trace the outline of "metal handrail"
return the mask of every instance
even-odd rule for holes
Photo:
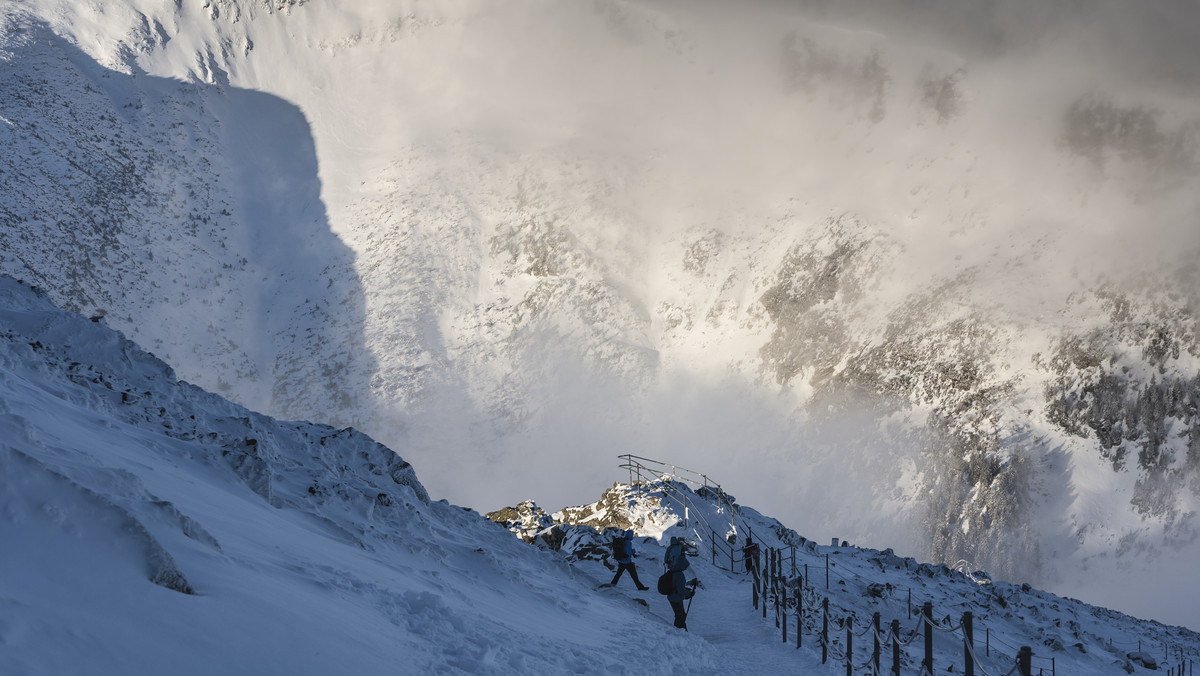
[[[636,470],[637,483],[644,483],[643,473],[658,479],[665,493],[681,503],[687,509],[694,503],[685,491],[674,483],[697,485],[715,491],[715,501],[718,507],[727,506],[729,511],[730,527],[737,532],[739,521],[749,537],[753,536],[751,527],[741,516],[740,511],[717,482],[713,481],[705,474],[669,463],[627,453],[617,456],[625,461],[618,466],[629,471],[631,486],[635,485],[634,474]],[[916,626],[903,641],[898,635],[885,636],[871,624],[856,636],[861,637],[871,632],[880,645],[890,641],[900,648],[906,646],[919,636],[921,628],[926,627],[946,633],[956,634],[962,631],[968,659],[985,676],[989,673],[980,661],[972,641],[967,641],[963,622],[953,626],[944,626],[923,614],[918,618]],[[716,537],[716,532],[702,512],[696,511],[696,518],[703,523],[712,534],[714,553],[717,541],[721,542],[723,554],[727,549],[733,562],[735,547],[724,539]],[[969,562],[965,560],[960,560],[950,567],[977,583],[982,583],[975,576]],[[789,613],[787,597],[783,597],[783,608],[779,602],[780,590],[773,589],[776,599],[776,625],[779,626],[779,613]],[[835,660],[846,659],[845,649],[841,647],[836,639],[828,643],[819,635],[818,640],[824,649],[837,648],[842,650],[841,655],[834,655]],[[797,631],[802,631],[809,618],[797,612]],[[843,573],[867,582],[872,582],[847,567]],[[1020,663],[1016,662],[1011,670],[1003,676],[1010,676],[1018,671]],[[1010,644],[996,636],[994,641],[1013,649]],[[1054,663],[1053,659],[1030,655],[1031,658]],[[928,673],[928,665],[922,664],[922,674]],[[1109,646],[1122,643],[1109,638]],[[867,663],[866,668],[874,670],[874,663]],[[800,593],[805,595],[806,591],[802,586]],[[764,604],[764,618],[767,609]],[[792,546],[793,556],[796,548]]]
[[[660,479],[664,476],[682,483],[701,487],[715,491],[718,506],[725,505],[730,516],[730,527],[736,530],[743,530],[752,536],[752,529],[741,517],[734,504],[726,498],[727,494],[719,483],[712,480],[705,474],[669,463],[628,453],[617,456],[626,461],[618,466],[629,471],[631,486],[635,483],[634,476],[636,472],[637,483],[644,482],[643,469],[646,476],[652,475]],[[669,483],[662,484],[668,492],[673,492],[686,508],[690,508],[692,504],[687,495]],[[713,537],[714,548],[719,540],[722,548],[722,555],[728,553],[732,558],[735,548],[723,539]],[[713,533],[717,532],[704,516],[698,512],[696,517]],[[696,478],[683,477],[681,473],[689,474]]]

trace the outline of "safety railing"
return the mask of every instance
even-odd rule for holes
[[[750,528],[741,517],[737,506],[719,484],[704,474],[669,463],[631,454],[618,455],[622,462],[619,467],[628,471],[630,486],[638,486],[650,481],[669,479],[660,483],[665,494],[677,501],[684,510],[685,524],[690,527],[693,520],[702,524],[710,536],[713,561],[728,556],[732,571],[734,563],[743,560],[737,557],[738,549],[717,534],[718,524],[725,530],[734,532],[743,531],[750,535]],[[719,512],[727,514],[729,520],[727,529],[725,523],[712,524],[702,510],[695,509],[694,495],[710,503],[716,503]],[[681,490],[674,482],[690,487],[694,486],[696,490]]]
[[[809,564],[798,562],[798,550],[794,546],[786,549],[762,547],[762,564],[753,568],[752,602],[766,620],[772,613],[784,643],[789,643],[789,622],[794,628],[796,649],[802,646],[804,634],[816,635],[824,665],[831,658],[845,665],[846,674],[865,673],[882,676],[884,649],[891,648],[891,664],[886,673],[899,676],[903,668],[915,666],[920,674],[936,674],[933,645],[936,632],[962,645],[961,670],[966,676],[1056,676],[1056,658],[1035,655],[1030,645],[1014,646],[1002,640],[966,610],[956,625],[947,616],[942,623],[934,619],[932,602],[918,600],[920,611],[915,614],[911,590],[899,611],[917,620],[912,630],[901,633],[900,619],[892,619],[888,630],[884,631],[880,612],[875,612],[866,626],[856,633],[857,615],[851,611],[839,617],[831,616],[829,606],[831,592],[849,583],[864,590],[877,583],[830,558],[806,551],[804,555],[824,560],[824,596],[818,592],[809,576]],[[724,490],[706,474],[632,454],[621,455],[621,468],[628,470],[631,485],[660,479],[664,492],[685,507],[685,517],[694,508],[696,495],[717,505],[720,513],[728,514],[728,530],[752,536],[751,528]],[[1174,655],[1163,643],[1164,665],[1159,667],[1168,676],[1193,676],[1194,660],[1179,647]],[[722,537],[699,509],[694,514],[710,533],[715,565],[718,555],[729,558],[731,571],[738,561],[737,549]],[[980,584],[989,583],[964,560],[947,567]],[[862,651],[861,661],[855,662],[855,638],[870,637],[871,651]],[[916,639],[923,639],[920,664],[916,665],[910,651]],[[831,621],[845,630],[845,639],[830,637],[829,628]],[[976,629],[983,629],[983,656],[976,645]],[[674,482],[699,488],[699,493],[677,487]],[[831,585],[831,571],[837,571],[838,585]],[[1142,641],[1136,641],[1138,652],[1142,654]],[[992,651],[993,641],[1003,650]],[[789,562],[791,575],[783,573]],[[1177,666],[1168,664],[1177,659]]]

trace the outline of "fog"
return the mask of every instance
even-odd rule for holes
[[[477,9],[457,26],[453,45],[432,34],[415,36],[408,57],[423,54],[420,73],[391,73],[397,131],[376,147],[388,159],[420,150],[441,187],[478,211],[460,227],[465,238],[484,240],[511,216],[495,200],[522,179],[535,186],[532,213],[561,213],[561,227],[601,260],[593,272],[649,323],[608,327],[615,338],[656,353],[658,362],[647,369],[597,368],[586,326],[553,325],[537,359],[512,363],[539,369],[531,379],[493,375],[519,415],[497,415],[491,395],[465,394],[455,379],[427,390],[421,404],[404,410],[404,433],[378,432],[408,453],[433,491],[484,511],[530,498],[549,510],[588,500],[621,475],[617,455],[631,452],[702,471],[743,501],[822,541],[835,536],[920,557],[928,551],[921,501],[906,491],[922,470],[919,448],[851,409],[817,424],[806,409],[806,383],[781,388],[753,365],[766,331],[751,310],[776,256],[834,215],[853,214],[896,252],[858,313],[879,318],[913,295],[951,278],[969,280],[964,302],[1014,327],[1011,357],[1017,372],[1060,331],[1101,319],[1067,311],[1070,295],[1105,282],[1138,286],[1170,284],[1191,295],[1197,287],[1174,281],[1194,264],[1200,243],[1196,163],[1200,120],[1200,7],[1193,3],[885,2],[729,2],[541,3]],[[737,321],[679,336],[663,330],[654,313],[663,301],[705,312],[725,273],[739,273],[744,288]],[[661,272],[701,232],[718,232],[743,246],[718,253],[708,278],[695,279]],[[1170,591],[1145,588],[1121,606],[1150,614],[1165,608]],[[486,266],[457,290],[464,308],[489,298]],[[1028,572],[1081,593],[1054,567],[1031,561]],[[1041,516],[1048,533],[1066,532],[1063,514]],[[1163,580],[1179,579],[1170,555],[1163,557]],[[1065,479],[1054,491],[1091,490]],[[335,175],[326,193],[340,194]]]
[[[1069,299],[1104,282],[1140,289],[1169,287],[1195,302],[1194,270],[1200,245],[1200,3],[1179,0],[1073,2],[956,0],[548,1],[374,2],[308,3],[268,16],[254,5],[198,25],[211,36],[181,35],[140,60],[151,74],[192,74],[203,41],[236,86],[270,92],[300,107],[312,127],[329,227],[355,253],[368,309],[363,337],[380,369],[367,384],[377,401],[368,432],[412,462],[432,494],[484,512],[530,498],[549,510],[592,500],[622,475],[617,455],[631,452],[702,471],[749,505],[817,539],[841,538],[918,557],[927,552],[929,525],[914,483],[923,470],[920,439],[897,432],[929,411],[879,421],[868,402],[833,412],[812,409],[813,384],[803,375],[783,384],[764,367],[761,350],[773,330],[760,301],[789,248],[821,238],[832,218],[857,223],[855,235],[879,245],[878,267],[863,274],[870,294],[842,309],[848,328],[870,338],[897,307],[946,284],[954,296],[946,312],[980,312],[1007,332],[1005,376],[1024,377],[1023,410],[1037,408],[1041,383],[1030,362],[1061,332],[1105,320]],[[1182,555],[1159,556],[1164,590],[1146,581],[1124,607],[1149,615],[1165,609]],[[1049,490],[1073,510],[1073,497],[1096,490],[1063,461],[1037,457]],[[1057,433],[1040,416],[1020,414],[1015,405],[1004,421],[1043,439]],[[1076,515],[1045,513],[1036,525],[1057,538]],[[694,266],[684,259],[699,244],[707,257]],[[1117,536],[1138,525],[1105,523]]]

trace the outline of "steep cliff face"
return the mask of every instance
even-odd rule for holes
[[[327,420],[358,424],[370,415],[371,406],[358,392],[372,367],[353,330],[361,324],[363,302],[351,254],[329,231],[317,179],[317,161],[307,120],[295,106],[270,95],[192,78],[188,83],[146,74],[136,63],[137,52],[161,47],[170,37],[163,26],[142,21],[121,35],[107,69],[35,14],[6,6],[0,17],[5,42],[0,64],[6,85],[1,93],[4,194],[0,201],[0,257],[5,271],[39,285],[72,310],[106,315],[149,349],[177,364],[189,378],[255,407],[288,417],[301,417],[304,411],[325,410]]]
[[[1194,275],[1200,116],[1193,40],[1176,39],[1189,11],[1161,3],[1064,13],[1017,1],[944,13],[935,1],[912,3],[917,22],[880,2],[731,5],[608,1],[538,7],[406,2],[346,7],[300,2],[132,2],[92,9],[50,0],[0,8],[0,271],[35,282],[66,307],[100,315],[173,365],[184,377],[269,414],[358,426],[389,445],[403,445],[428,482],[456,501],[487,508],[529,497],[565,503],[620,451],[684,453],[755,483],[769,472],[779,512],[812,532],[833,528],[848,538],[901,521],[919,529],[918,553],[985,566],[1002,575],[1040,575],[1053,559],[1194,545],[1200,494]],[[529,467],[577,470],[579,479],[545,481]],[[1096,42],[1096,26],[1125,26],[1122,41]]]

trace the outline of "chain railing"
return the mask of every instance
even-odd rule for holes
[[[924,634],[924,658],[920,663],[920,673],[929,673],[933,668],[933,632],[959,636],[962,646],[963,671],[968,676],[992,676],[1000,673],[987,670],[974,645],[974,617],[966,611],[958,624],[953,624],[948,616],[943,624],[933,619],[931,602],[926,600],[917,616],[916,625],[902,637],[898,620],[892,619],[890,632],[881,631],[878,611],[863,631],[853,632],[856,615],[852,612],[834,622],[846,628],[845,645],[838,638],[829,638],[829,574],[831,568],[837,569],[842,587],[848,580],[866,589],[875,582],[825,556],[826,596],[819,595],[808,577],[808,563],[804,563],[802,572],[798,574],[797,547],[790,549],[792,576],[783,575],[784,556],[781,549],[766,547],[761,552],[765,561],[756,567],[753,583],[753,601],[756,609],[761,598],[763,619],[768,618],[769,605],[773,605],[776,627],[781,629],[784,644],[788,642],[788,616],[795,616],[796,649],[801,648],[804,631],[816,635],[824,665],[830,656],[844,664],[848,675],[855,671],[881,675],[880,655],[884,646],[892,647],[892,668],[886,671],[890,676],[898,676],[911,644]],[[719,484],[705,474],[667,463],[626,453],[620,468],[628,470],[631,486],[659,479],[665,493],[685,507],[685,519],[690,519],[697,492],[674,485],[695,486],[706,503],[716,503],[719,511],[729,515],[728,532],[743,532],[752,538],[751,526],[741,518],[740,511]],[[989,660],[992,640],[1006,647],[1011,668],[999,676],[1033,676],[1035,658],[1040,676],[1055,676],[1055,658],[1035,656],[1029,646],[1011,646],[980,624],[986,633]],[[695,519],[703,524],[711,535],[715,564],[718,548],[729,557],[731,571],[735,562],[741,561],[733,544],[720,537],[702,510],[695,510]],[[853,639],[871,635],[873,647],[865,662],[854,663]],[[992,582],[977,575],[967,561],[961,560],[950,568],[980,585]],[[1180,669],[1172,676],[1183,676],[1184,652],[1179,648]],[[1007,664],[997,656],[992,665],[1002,669]],[[911,589],[906,614],[913,616]],[[1171,659],[1164,644],[1164,658]],[[1141,652],[1142,642],[1135,644]]]

